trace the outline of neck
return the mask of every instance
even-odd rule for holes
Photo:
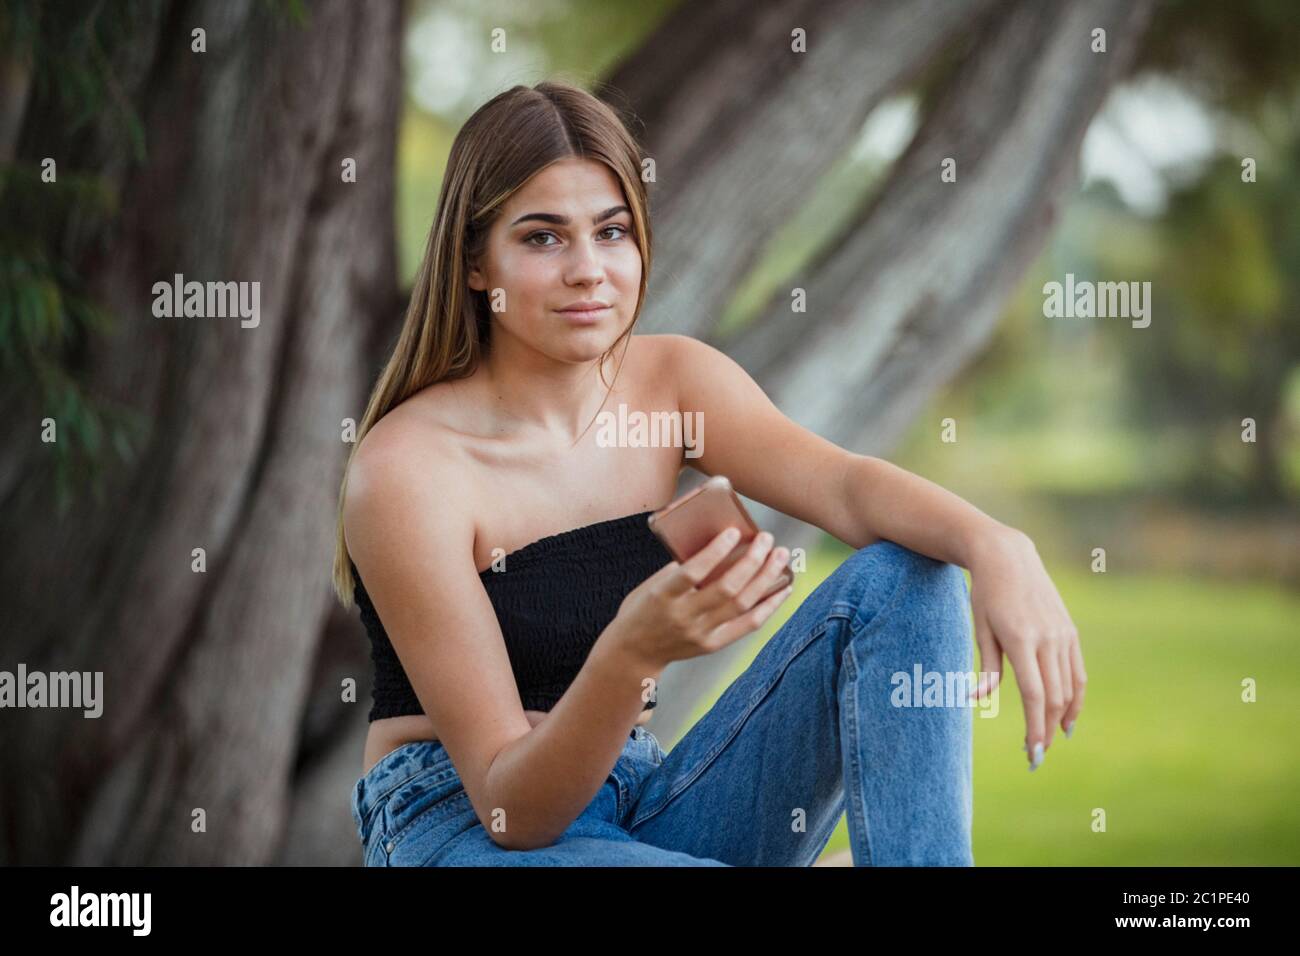
[[[607,386],[600,380],[598,359],[574,363],[555,360],[505,334],[497,326],[491,348],[481,365],[491,427],[496,434],[520,430],[539,431],[575,442],[590,425],[606,399]],[[621,358],[617,350],[608,364],[616,368]],[[607,370],[605,379],[610,380],[612,374]]]

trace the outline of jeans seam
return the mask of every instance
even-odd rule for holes
[[[628,825],[626,829],[630,833],[638,826],[659,813],[697,779],[731,743],[757,707],[766,699],[789,667],[815,640],[826,632],[833,620],[847,618],[834,607],[829,612],[788,658],[780,668],[776,669],[769,679],[743,710],[742,715],[734,724],[719,746],[698,763],[692,774],[664,796],[654,808],[641,811]]]
[[[846,735],[849,753],[848,766],[845,771],[846,802],[849,813],[853,815],[861,834],[867,860],[854,862],[858,865],[870,865],[871,856],[868,826],[864,807],[865,794],[861,792],[860,750],[858,744],[858,737],[860,728],[857,695],[851,691],[857,677],[857,669],[851,650],[854,635],[851,630],[849,641],[846,645],[841,662],[842,670],[846,669],[846,687],[849,700],[849,717]]]
[[[871,616],[864,620],[861,616],[863,601],[855,605],[843,602],[839,606],[853,609],[847,616],[849,633],[841,659],[841,672],[845,674],[849,714],[845,736],[849,745],[848,765],[845,770],[846,813],[851,814],[858,824],[858,830],[862,835],[863,849],[867,859],[860,861],[855,860],[855,865],[870,866],[872,857],[868,822],[865,810],[865,794],[862,790],[859,740],[860,720],[857,695],[852,692],[852,686],[858,678],[857,664],[851,652],[860,635],[885,611],[894,603],[903,583],[908,579],[904,571],[898,575],[893,588]]]
[[[375,797],[371,798],[371,806],[363,818],[363,830],[367,835],[373,827],[375,814],[379,812],[389,798],[406,780],[404,780],[391,786]],[[405,779],[413,779],[414,775]]]
[[[621,776],[618,772],[618,763],[622,758],[621,753],[609,775],[614,780],[616,785],[615,796],[616,803],[615,808],[615,820],[622,820],[626,807],[626,801],[625,786]]]
[[[386,835],[381,832],[373,835],[373,839],[367,838],[363,843],[364,854],[363,863],[368,866],[378,865],[378,861],[381,857],[387,866],[388,854],[386,846]],[[376,862],[372,863],[373,858]]]
[[[607,778],[612,778],[616,783],[615,796],[615,819],[621,821],[631,801],[631,791],[626,785],[619,771],[619,765],[627,751],[625,750],[620,753]],[[643,727],[639,725],[634,725],[629,736],[632,741],[639,744],[648,739],[649,732]]]

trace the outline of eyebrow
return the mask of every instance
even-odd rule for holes
[[[528,220],[536,220],[558,225],[567,225],[571,222],[569,217],[550,213],[535,212],[522,215],[511,223],[512,227]],[[622,212],[631,212],[625,205],[619,205],[610,208],[592,218],[592,225],[597,224]]]

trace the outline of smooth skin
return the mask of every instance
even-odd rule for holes
[[[877,458],[850,453],[786,418],[733,359],[703,342],[680,335],[632,335],[615,355],[618,378],[609,398],[595,366],[635,314],[641,266],[629,212],[605,214],[626,203],[617,179],[600,162],[566,159],[542,170],[502,204],[482,262],[471,264],[470,288],[500,295],[507,309],[493,313],[493,349],[473,376],[430,386],[389,412],[368,432],[352,461],[343,517],[348,548],[425,712],[418,717],[390,719],[420,725],[408,739],[438,739],[447,748],[481,823],[503,848],[530,848],[553,843],[599,792],[667,663],[715,651],[761,626],[785,597],[753,603],[773,586],[789,555],[760,535],[747,556],[707,589],[695,587],[727,552],[718,540],[686,562],[671,562],[630,592],[566,693],[546,716],[535,720],[522,710],[500,628],[479,576],[495,556],[561,530],[666,505],[674,496],[681,467],[728,476],[738,493],[826,531],[856,549],[883,538],[969,570],[982,678],[977,700],[999,683],[1004,653],[1015,670],[1024,701],[1027,745],[1049,747],[1056,727],[1069,725],[1080,712],[1086,680],[1076,630],[1029,538],[936,485]],[[709,437],[699,458],[685,459],[681,448],[599,448],[588,426],[598,411],[622,401],[634,409],[703,413]],[[600,323],[578,327],[558,310],[586,298],[610,303]],[[367,742],[366,767],[391,747],[395,727],[376,720]],[[549,218],[518,220],[538,211]]]

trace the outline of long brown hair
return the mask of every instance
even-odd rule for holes
[[[530,88],[520,84],[493,97],[468,118],[452,144],[438,204],[397,344],[373,389],[346,466],[339,497],[332,582],[342,606],[352,608],[355,582],[344,534],[343,512],[351,460],[365,435],[381,417],[415,393],[439,381],[465,377],[473,373],[490,347],[491,315],[487,292],[468,288],[469,265],[485,251],[488,234],[504,202],[533,175],[554,162],[572,157],[603,162],[621,182],[643,264],[637,308],[628,327],[598,360],[603,383],[605,361],[631,333],[644,303],[651,262],[652,241],[646,188],[641,173],[642,152],[614,109],[581,87],[552,79]]]

